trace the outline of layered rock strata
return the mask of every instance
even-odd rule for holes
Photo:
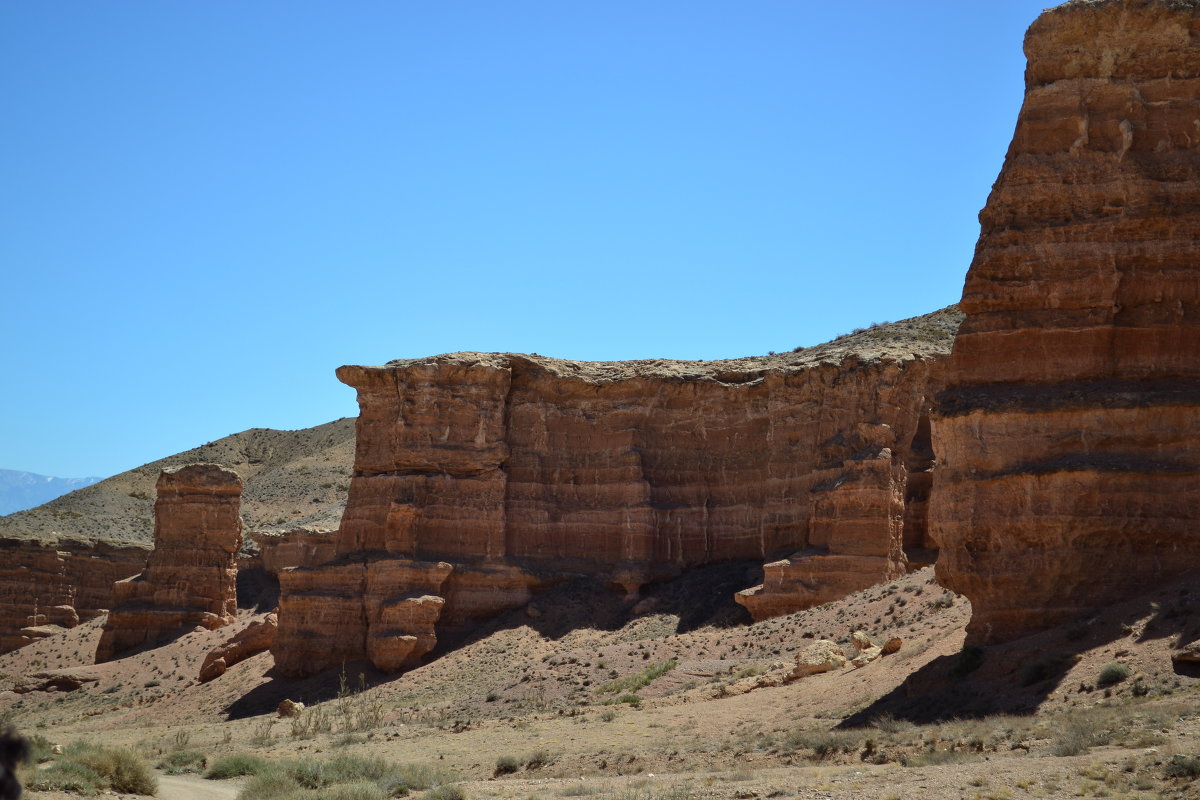
[[[96,662],[108,661],[135,647],[187,626],[219,627],[236,619],[237,554],[242,542],[242,522],[240,516],[242,482],[236,473],[208,463],[163,471],[158,479],[155,509],[155,545],[141,574],[114,584],[114,601],[97,648]]]
[[[932,438],[940,462],[929,511],[931,535],[941,544],[938,581],[972,600],[971,642],[996,642],[1069,620],[1161,582],[1200,570],[1200,450],[1194,435],[1200,424],[1200,38],[1200,3],[1193,0],[1075,0],[1043,13],[1026,34],[1026,95],[1006,161],[980,218],[982,231],[960,305],[967,314],[954,345]]]
[[[148,551],[142,548],[61,539],[45,543],[10,540],[0,540],[0,632],[0,653],[4,653],[101,615],[112,605],[113,582],[135,575],[144,565]]]
[[[922,511],[908,514],[907,467],[929,456],[926,416],[949,337],[896,343],[877,332],[881,350],[869,356],[805,352],[740,361],[587,363],[509,354],[461,353],[371,367],[343,366],[337,376],[357,389],[360,404],[354,474],[333,560],[324,565],[281,572],[280,630],[273,651],[281,672],[297,676],[364,656],[388,671],[410,665],[436,644],[436,630],[463,626],[526,603],[540,585],[572,575],[596,576],[634,598],[644,584],[713,562],[788,558],[787,578],[738,598],[759,618],[817,603],[904,573],[906,541],[917,549],[929,544]]]

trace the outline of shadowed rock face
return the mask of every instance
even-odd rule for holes
[[[941,545],[937,579],[972,601],[971,641],[1003,641],[1074,617],[1200,567],[1200,370],[1200,2],[1175,0],[1103,0],[1067,3],[1044,13],[1026,34],[1026,97],[1003,169],[980,219],[982,231],[960,306],[967,314],[954,345],[932,437],[939,462],[929,514],[932,535]]]
[[[111,660],[126,651],[182,627],[199,625],[212,629],[233,621],[236,617],[237,554],[242,542],[242,524],[239,511],[243,484],[237,474],[210,463],[163,471],[158,479],[155,509],[155,545],[141,574],[114,584],[114,605],[97,648],[96,662]]]
[[[906,476],[929,467],[927,424],[920,457],[910,455],[937,382],[944,351],[936,344],[891,359],[844,356],[836,364],[790,356],[733,362],[570,362],[532,356],[467,353],[338,370],[339,378],[357,389],[360,405],[355,470],[333,560],[325,565],[281,571],[280,634],[272,650],[283,674],[302,675],[364,656],[386,671],[412,665],[435,645],[438,628],[459,628],[524,604],[545,583],[574,575],[593,575],[633,598],[645,583],[675,576],[692,567],[724,561],[789,557],[779,579],[737,598],[760,619],[822,602],[905,572],[905,546],[928,551],[923,510],[906,515],[906,500],[922,507],[928,486],[909,496]]]

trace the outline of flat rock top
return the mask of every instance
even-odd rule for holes
[[[947,355],[963,316],[956,305],[932,313],[899,321],[871,325],[819,345],[776,354],[710,361],[693,361],[662,359],[596,362],[560,359],[531,354],[460,352],[420,358],[392,360],[382,367],[347,367],[351,370],[404,370],[448,366],[508,369],[520,364],[532,365],[556,376],[596,383],[638,379],[742,381],[770,372],[800,371],[824,364],[840,364],[850,357],[864,363],[899,362]]]

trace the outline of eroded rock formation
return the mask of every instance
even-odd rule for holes
[[[818,603],[904,573],[906,544],[925,555],[924,510],[907,508],[907,499],[923,505],[927,487],[908,492],[907,472],[928,469],[928,426],[922,422],[939,379],[948,336],[891,340],[880,330],[874,355],[804,351],[779,357],[722,362],[571,362],[533,356],[461,353],[371,367],[343,366],[338,377],[358,390],[360,409],[354,474],[333,560],[324,565],[281,572],[280,629],[273,652],[281,672],[297,676],[364,656],[388,671],[410,665],[435,645],[437,629],[460,627],[526,603],[539,585],[571,575],[595,575],[634,598],[643,585],[713,561],[788,559],[781,578],[738,598],[759,618]],[[910,321],[917,327],[957,324],[954,311]]]
[[[0,653],[6,652],[96,617],[111,606],[113,583],[136,573],[144,566],[148,550],[141,548],[60,539],[50,542],[0,540]]]
[[[999,641],[1066,621],[1162,581],[1194,573],[1200,566],[1200,455],[1194,432],[1200,427],[1200,43],[1200,4],[1194,0],[1075,0],[1043,13],[1026,34],[1026,96],[1004,167],[981,216],[982,232],[960,304],[967,315],[955,342],[932,440],[940,462],[929,513],[932,536],[941,543],[938,581],[972,600],[971,642]]]
[[[240,501],[243,484],[237,474],[215,465],[199,464],[162,472],[158,480],[155,508],[155,545],[141,574],[114,584],[114,602],[97,649],[96,662],[107,661],[132,648],[189,625],[217,628],[236,619],[237,554],[242,542]]]
[[[251,622],[247,627],[207,654],[201,666],[198,677],[199,682],[207,682],[223,675],[229,668],[246,659],[270,649],[274,641],[278,626],[277,613],[267,613],[262,620]]]

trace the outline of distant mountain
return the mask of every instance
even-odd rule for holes
[[[28,472],[0,469],[0,515],[4,515],[38,506],[69,492],[92,485],[104,479],[100,477],[68,478],[53,477]]]

